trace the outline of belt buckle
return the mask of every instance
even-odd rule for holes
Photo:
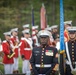
[[[43,68],[44,66],[45,65],[41,64],[40,67]]]

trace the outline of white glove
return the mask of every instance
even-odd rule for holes
[[[74,69],[70,72],[74,75],[76,75],[76,69]]]

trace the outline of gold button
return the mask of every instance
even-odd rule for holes
[[[74,49],[71,50],[74,51]]]
[[[71,47],[74,48],[74,46]]]
[[[74,57],[74,55],[71,56]]]
[[[44,52],[43,50],[42,52]]]
[[[43,52],[42,55],[44,55]]]
[[[74,52],[71,53],[74,54]]]
[[[74,60],[74,58],[71,59]]]
[[[43,63],[40,64],[43,65]]]
[[[45,48],[41,49],[44,50],[44,49]]]
[[[43,57],[44,56],[40,57],[43,58]]]
[[[43,61],[43,60],[44,59],[40,60]]]

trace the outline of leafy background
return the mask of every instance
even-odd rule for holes
[[[22,29],[22,25],[29,23],[30,24],[30,28],[31,28],[32,18],[31,13],[31,9],[33,5],[34,11],[35,25],[39,25],[40,27],[40,11],[42,4],[43,3],[44,3],[46,10],[47,23],[49,26],[57,24],[59,25],[60,21],[59,23],[59,14],[60,16],[59,10],[60,6],[59,5],[59,0],[0,0],[0,38],[2,38],[2,41],[4,39],[3,32],[9,31],[11,28],[18,27],[19,29],[19,36],[20,36]],[[73,21],[73,25],[75,25],[76,23],[76,0],[63,0],[64,2],[64,18],[65,22],[67,20],[71,20]]]

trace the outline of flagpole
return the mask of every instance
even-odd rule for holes
[[[34,9],[32,5],[32,26],[34,26]]]
[[[46,10],[43,2],[42,5],[40,13],[40,18],[41,26],[40,26],[43,31],[47,26],[46,23]]]
[[[65,54],[64,41],[64,19],[63,6],[63,0],[60,0],[60,73],[61,75],[65,75]]]

